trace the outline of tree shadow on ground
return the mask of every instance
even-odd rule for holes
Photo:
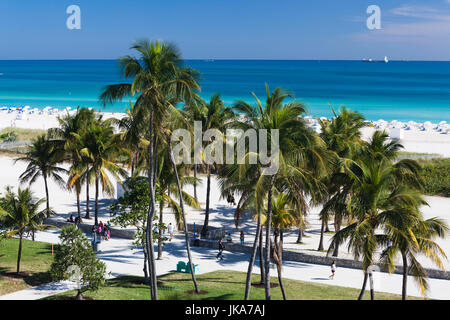
[[[49,272],[37,272],[33,273],[24,271],[18,274],[15,272],[4,272],[4,270],[0,270],[0,276],[7,278],[19,280],[23,280],[26,284],[33,287],[36,286],[51,282],[52,280],[51,276]]]

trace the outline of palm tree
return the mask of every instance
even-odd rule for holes
[[[368,269],[374,262],[374,254],[380,244],[380,237],[376,232],[377,228],[382,228],[390,221],[404,219],[404,207],[416,208],[425,203],[419,192],[401,180],[397,178],[399,169],[395,164],[385,160],[381,161],[366,159],[358,163],[354,163],[349,167],[348,174],[352,179],[351,198],[347,204],[350,212],[356,221],[336,233],[333,237],[328,253],[332,252],[336,247],[348,240],[348,247],[354,254],[356,260],[362,256],[362,266],[364,274],[364,280],[359,299],[363,297],[368,276],[372,276]],[[374,299],[373,287],[371,289],[371,299]]]
[[[335,232],[339,231],[342,223],[343,218],[349,216],[346,203],[349,196],[349,186],[351,183],[343,172],[346,166],[359,155],[361,149],[365,143],[362,139],[361,134],[361,129],[369,124],[364,121],[364,117],[359,112],[353,111],[343,107],[339,110],[339,114],[335,113],[333,108],[334,117],[331,121],[318,119],[321,126],[321,131],[320,135],[327,147],[333,154],[333,160],[331,163],[330,174],[323,178],[323,182],[327,187],[327,191],[323,196],[324,206],[320,213],[320,217],[322,221],[321,233],[318,250],[323,251],[323,237],[325,229],[328,225],[328,221],[330,216],[334,215],[334,220]],[[333,256],[338,256],[338,247],[336,247]]]
[[[139,165],[140,155],[142,148],[148,146],[148,141],[144,137],[144,127],[143,129],[144,121],[142,120],[145,116],[142,113],[143,109],[137,108],[130,100],[130,108],[127,107],[126,117],[119,119],[113,119],[112,123],[118,127],[121,131],[121,140],[125,148],[129,148],[130,152],[130,159],[131,175],[133,175],[135,170],[137,169]]]
[[[265,284],[265,279],[264,256],[263,250],[262,219],[263,204],[257,196],[255,186],[260,178],[260,165],[232,164],[227,165],[219,167],[218,175],[219,177],[219,185],[221,189],[222,196],[234,193],[240,194],[240,198],[237,204],[234,215],[235,225],[238,228],[241,215],[246,210],[250,210],[256,218],[257,223],[254,241],[247,272],[244,300],[248,300],[250,292],[252,273],[258,247],[259,245],[260,280],[260,284]],[[247,150],[246,159],[251,154]]]
[[[253,94],[258,105],[254,108],[246,102],[240,101],[235,104],[233,109],[239,113],[243,113],[248,120],[238,123],[238,127],[244,129],[267,130],[267,144],[272,143],[279,148],[269,159],[267,167],[263,168],[264,173],[268,173],[269,168],[278,167],[278,172],[282,171],[284,167],[295,162],[295,158],[299,149],[297,143],[303,130],[298,130],[298,128],[307,127],[301,116],[305,111],[304,105],[296,101],[284,102],[287,98],[293,97],[278,87],[271,93],[267,85],[266,86],[267,99],[264,108],[259,99]],[[270,300],[270,262],[272,211],[272,196],[274,183],[277,173],[269,175],[262,174],[256,186],[257,199],[263,199],[267,193],[267,201],[268,205],[267,212],[266,235],[265,278],[265,291],[266,299]],[[271,135],[279,133],[279,140],[275,142],[275,136]]]
[[[180,205],[178,205],[177,200],[179,200],[178,187],[175,173],[171,164],[170,159],[167,155],[167,152],[162,152],[162,159],[160,162],[158,176],[158,185],[161,196],[159,206],[160,214],[158,223],[163,224],[163,207],[168,203],[175,216],[175,219],[177,223],[177,228],[180,230],[184,229],[184,224],[183,213]],[[198,201],[184,190],[180,190],[184,201],[189,206],[196,209],[200,209],[200,205]],[[183,167],[177,168],[181,187],[193,184],[195,180],[191,177],[182,175]],[[158,252],[158,261],[162,256],[162,229],[159,227]]]
[[[190,104],[185,107],[185,111],[193,121],[201,121],[203,132],[210,129],[216,129],[223,132],[226,127],[229,126],[234,118],[234,114],[231,108],[226,107],[221,99],[219,94],[215,94],[211,96],[209,103],[203,101],[200,103]],[[202,237],[205,237],[208,229],[210,210],[211,176],[211,170],[212,166],[217,166],[217,163],[206,163],[207,180],[206,197],[205,220],[201,232]]]
[[[158,131],[167,110],[176,108],[170,101],[187,102],[193,97],[193,91],[198,90],[199,86],[197,81],[198,73],[194,70],[183,66],[179,51],[174,45],[159,41],[154,42],[140,41],[131,47],[138,52],[139,57],[126,56],[119,59],[119,65],[125,78],[131,79],[131,83],[124,83],[106,86],[100,97],[104,104],[115,102],[132,95],[137,95],[135,107],[142,109],[142,119],[148,126],[148,161],[149,167],[148,174],[150,193],[150,199],[146,238],[149,261],[151,297],[155,301],[158,297],[157,292],[154,250],[152,244],[153,219],[155,212],[156,163],[157,137]]]
[[[298,225],[300,222],[300,218],[294,209],[295,205],[289,197],[286,194],[280,193],[276,197],[272,199],[273,205],[272,203],[273,213],[272,226],[274,230],[274,251],[273,256],[277,266],[278,278],[284,301],[287,299],[282,279],[282,260],[283,240],[283,236],[284,230]]]
[[[3,209],[0,208],[0,220],[4,226],[8,229],[7,236],[9,237],[17,233],[19,237],[19,243],[16,272],[19,274],[22,249],[23,236],[26,230],[32,231],[41,230],[50,227],[42,224],[48,210],[39,211],[39,207],[46,201],[43,198],[38,200],[34,198],[31,190],[27,188],[22,190],[19,187],[17,196],[10,188],[7,188],[5,197],[2,202]]]
[[[58,146],[66,152],[65,159],[71,164],[67,185],[67,189],[75,189],[77,201],[77,206],[78,218],[81,218],[80,193],[81,195],[82,180],[80,176],[84,167],[83,163],[83,159],[80,154],[82,147],[74,134],[81,135],[88,130],[90,126],[95,120],[95,116],[93,111],[86,108],[77,108],[77,112],[71,115],[69,112],[62,118],[58,117],[59,127],[50,129],[48,134],[55,138],[55,144],[60,139]],[[86,217],[89,218],[89,184],[87,184],[87,200]]]
[[[437,218],[431,218],[424,221],[418,207],[404,206],[401,212],[401,219],[389,219],[385,224],[385,237],[381,238],[380,242],[387,247],[381,254],[381,259],[388,268],[389,273],[395,271],[395,261],[398,253],[401,255],[403,267],[402,295],[402,299],[406,301],[407,295],[407,281],[409,272],[413,276],[420,288],[423,296],[428,288],[427,273],[417,258],[417,255],[424,255],[432,260],[441,269],[445,270],[441,258],[447,259],[445,253],[437,243],[432,240],[436,237],[444,238],[448,228],[444,222]]]
[[[84,157],[89,165],[88,170],[84,173],[86,181],[93,177],[95,184],[95,224],[98,224],[98,203],[100,184],[103,192],[111,196],[115,189],[107,174],[110,173],[116,180],[120,182],[122,177],[126,177],[126,171],[118,165],[119,161],[118,156],[120,153],[120,147],[119,136],[114,134],[114,130],[110,123],[106,121],[102,122],[100,118],[96,123],[91,126],[88,131],[84,132],[81,136],[77,134],[74,135],[83,147],[80,151],[80,155]]]
[[[60,174],[68,172],[67,170],[58,166],[64,155],[60,148],[59,148],[45,135],[41,135],[31,142],[33,143],[29,148],[24,157],[17,158],[14,162],[23,161],[29,163],[26,169],[19,177],[21,183],[29,182],[30,185],[36,181],[38,177],[42,176],[44,180],[46,197],[46,208],[48,217],[51,214],[49,202],[48,179],[51,178],[60,185],[64,186],[64,181]]]

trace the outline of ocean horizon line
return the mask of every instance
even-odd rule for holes
[[[222,61],[286,61],[290,62],[297,61],[303,61],[307,62],[316,61],[325,61],[336,62],[340,61],[357,62],[361,62],[369,58],[366,57],[358,59],[278,59],[240,58],[182,58],[181,61],[203,61],[207,62]],[[0,59],[0,61],[6,61],[4,62],[15,61],[23,62],[30,61],[117,61],[120,57],[116,58],[85,58],[81,59],[77,58],[63,59],[51,59],[53,58],[46,59]],[[389,58],[389,62],[435,62],[439,63],[446,62],[450,62],[450,60],[428,60],[402,59],[395,59]],[[375,59],[374,61],[379,61]]]

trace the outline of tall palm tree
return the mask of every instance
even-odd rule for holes
[[[235,163],[224,166],[220,166],[218,171],[219,181],[219,185],[223,196],[233,193],[237,193],[241,195],[234,213],[235,226],[238,228],[241,215],[246,210],[250,210],[256,218],[257,223],[255,237],[247,271],[246,284],[244,296],[244,300],[248,300],[250,292],[252,273],[258,247],[259,245],[260,282],[260,284],[265,284],[265,279],[264,256],[263,249],[262,218],[263,204],[257,196],[255,186],[260,178],[260,165],[240,165]],[[250,155],[247,149],[246,158]]]
[[[223,132],[226,127],[230,125],[234,115],[231,108],[225,106],[218,93],[211,96],[209,103],[204,102],[192,104],[190,104],[185,107],[185,111],[189,114],[194,121],[201,121],[203,132],[210,129],[216,129]],[[208,229],[210,210],[211,177],[211,172],[212,166],[217,166],[217,163],[206,163],[207,180],[206,197],[205,220],[201,232],[202,237],[205,237]]]
[[[95,120],[95,116],[93,111],[86,108],[77,108],[76,113],[72,114],[68,113],[62,117],[58,117],[59,127],[50,129],[48,134],[55,138],[55,142],[65,153],[65,160],[71,164],[67,185],[68,189],[75,189],[77,201],[77,206],[78,218],[81,218],[81,213],[80,198],[82,183],[80,167],[85,168],[82,164],[83,160],[80,154],[82,147],[74,134],[82,135],[84,131],[89,130],[90,126]],[[86,213],[88,219],[89,217],[89,184],[87,184],[87,207]]]
[[[91,126],[89,130],[85,132],[81,135],[75,134],[74,135],[83,147],[79,152],[86,160],[89,164],[89,168],[85,174],[87,179],[94,176],[95,188],[95,224],[98,224],[98,201],[100,188],[100,184],[103,192],[111,196],[115,189],[108,176],[109,172],[117,181],[121,182],[121,177],[127,177],[126,171],[118,165],[119,163],[118,155],[120,154],[120,145],[119,136],[114,134],[114,130],[109,122],[100,120]]]
[[[41,175],[43,178],[45,187],[46,199],[46,205],[47,215],[51,215],[49,200],[48,183],[48,179],[52,179],[63,187],[65,184],[61,174],[68,171],[58,165],[63,158],[64,154],[60,148],[50,141],[46,135],[40,135],[34,140],[23,157],[19,157],[14,162],[23,161],[29,163],[26,169],[19,177],[21,183],[29,182],[30,185],[34,183]]]
[[[389,219],[385,224],[386,236],[380,239],[380,243],[387,247],[381,254],[381,259],[388,268],[389,273],[395,270],[396,255],[400,254],[402,259],[403,272],[402,291],[402,299],[406,301],[407,295],[407,286],[408,274],[411,274],[419,285],[422,295],[425,295],[428,288],[427,273],[417,258],[418,255],[424,255],[432,260],[441,269],[445,270],[441,257],[447,259],[445,253],[437,243],[432,239],[436,237],[444,238],[448,228],[444,222],[437,218],[431,218],[424,221],[418,207],[406,206],[402,208],[402,219]]]
[[[238,127],[243,129],[268,130],[267,135],[267,145],[271,144],[274,138],[273,133],[278,133],[279,137],[278,144],[279,150],[276,155],[272,154],[268,161],[269,165],[263,169],[267,174],[271,165],[278,166],[278,172],[282,171],[285,166],[295,162],[295,158],[299,149],[296,142],[303,131],[297,128],[307,127],[301,116],[305,111],[304,105],[297,101],[285,102],[287,98],[293,97],[280,88],[276,88],[272,93],[266,84],[266,90],[267,98],[264,107],[254,93],[257,106],[253,107],[244,101],[240,101],[235,104],[233,109],[239,113],[243,114],[249,120],[240,122]],[[270,262],[272,211],[272,198],[274,182],[278,173],[269,175],[263,174],[256,185],[257,198],[262,199],[267,195],[267,201],[268,205],[267,212],[266,234],[265,279],[265,291],[266,299],[270,300]],[[275,139],[272,143],[276,144]]]
[[[337,115],[331,106],[334,116],[331,121],[319,119],[319,123],[321,127],[321,131],[320,135],[327,147],[333,154],[333,159],[329,174],[323,179],[323,183],[327,186],[327,193],[322,196],[324,204],[323,208],[320,213],[320,217],[322,221],[321,233],[318,250],[323,251],[323,240],[324,232],[328,224],[328,219],[334,214],[334,220],[335,232],[339,231],[342,223],[343,218],[349,216],[346,203],[349,196],[349,186],[351,183],[343,172],[346,166],[359,155],[365,143],[362,139],[361,134],[361,129],[368,125],[365,121],[363,115],[356,111],[352,111],[343,106]],[[338,256],[338,247],[336,247],[333,256]]]
[[[284,301],[287,299],[282,279],[282,260],[283,240],[284,230],[296,226],[300,223],[300,218],[294,209],[295,205],[292,201],[287,195],[282,193],[278,193],[275,198],[272,199],[273,204],[272,205],[273,213],[272,226],[274,230],[274,252],[273,254],[277,267],[278,278]],[[265,215],[263,220],[265,220]]]
[[[171,161],[166,152],[164,152],[162,161],[160,161],[158,176],[158,185],[161,196],[159,204],[160,215],[159,218],[159,223],[163,223],[163,209],[166,204],[169,204],[174,214],[178,229],[180,230],[184,229],[184,222],[182,209],[178,203],[179,199],[178,187],[175,173],[172,167]],[[184,203],[193,208],[200,209],[200,204],[195,198],[185,191],[181,190]],[[188,185],[192,185],[195,181],[192,177],[186,176],[182,174],[184,168],[180,166],[181,167],[177,168],[181,187]],[[158,251],[158,255],[157,259],[161,259],[162,255],[162,229],[159,227]]]
[[[7,188],[5,197],[2,202],[3,208],[0,208],[0,222],[8,229],[7,236],[9,237],[15,234],[19,235],[19,244],[16,271],[18,275],[20,271],[20,265],[22,250],[23,234],[28,230],[35,231],[44,229],[50,227],[42,224],[48,210],[39,210],[39,208],[45,201],[45,199],[35,199],[30,189],[18,189],[18,194],[16,194],[9,188]]]
[[[142,120],[145,116],[142,113],[143,109],[137,108],[130,100],[130,107],[127,108],[126,116],[120,119],[113,119],[112,123],[118,127],[121,131],[121,140],[123,143],[124,147],[130,149],[130,159],[131,175],[133,175],[135,170],[138,168],[139,164],[141,150],[148,145],[148,141],[144,137],[144,121]]]
[[[379,161],[367,159],[358,163],[353,163],[347,172],[353,181],[351,196],[351,200],[348,200],[348,207],[356,221],[337,232],[333,237],[328,253],[332,252],[337,247],[348,241],[348,247],[354,254],[356,260],[362,256],[362,266],[364,274],[363,286],[359,298],[362,299],[367,281],[367,276],[372,277],[369,267],[375,263],[374,256],[380,242],[380,236],[376,234],[377,229],[382,228],[391,221],[405,219],[403,208],[408,207],[415,208],[425,204],[419,192],[407,184],[397,178],[399,169],[389,161],[383,160]],[[371,287],[371,299],[374,299],[374,291]]]
[[[166,111],[176,107],[169,101],[186,102],[192,98],[194,90],[199,90],[198,80],[198,73],[194,70],[183,66],[180,53],[174,45],[160,41],[152,42],[143,40],[136,42],[131,48],[138,52],[139,57],[125,56],[119,59],[119,64],[124,77],[131,80],[131,83],[123,83],[106,86],[100,96],[100,100],[105,104],[118,101],[125,97],[137,95],[135,105],[138,109],[142,109],[143,119],[148,127],[148,137],[149,141],[148,148],[149,167],[148,174],[150,193],[150,199],[146,238],[149,260],[151,299],[158,300],[154,252],[152,235],[153,219],[155,212],[156,163],[156,156],[155,152],[159,127]]]

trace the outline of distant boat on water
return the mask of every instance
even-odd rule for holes
[[[366,62],[381,62],[388,63],[389,61],[387,56],[385,56],[383,60],[374,60],[371,58],[365,58],[361,61]]]

